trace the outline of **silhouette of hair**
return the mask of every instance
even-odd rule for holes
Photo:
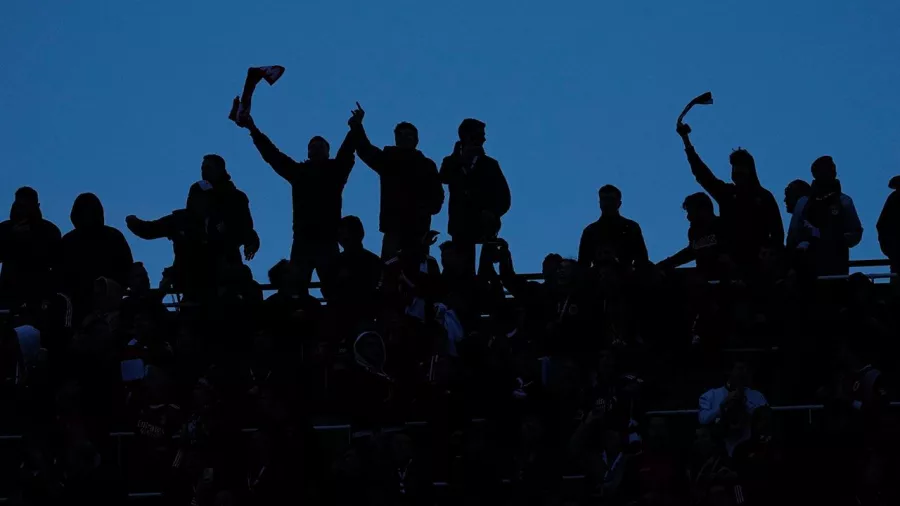
[[[809,196],[811,193],[811,188],[810,184],[805,181],[797,179],[798,180],[791,181],[787,186],[784,193],[794,196],[798,197]]]
[[[441,252],[457,252],[456,244],[451,240],[447,240],[440,244],[439,248]]]
[[[900,189],[900,176],[895,176],[889,181],[889,185],[888,185],[890,189],[896,190]]]
[[[290,267],[290,262],[286,259],[282,259],[273,266],[268,272],[268,278],[270,283],[274,285],[280,285],[288,275]]]
[[[340,224],[340,228],[346,230],[361,242],[365,236],[365,230],[362,221],[357,216],[349,215],[342,218]]]
[[[621,201],[622,193],[616,186],[607,184],[601,187],[598,192],[598,195],[601,195],[605,193],[610,193],[615,194]]]
[[[814,178],[818,179],[822,177],[831,177],[835,175],[836,171],[836,166],[831,156],[826,155],[818,158],[811,164],[811,172]]]
[[[542,265],[545,265],[550,262],[556,262],[558,263],[563,261],[564,260],[562,256],[560,254],[556,253],[551,253],[547,255],[546,255],[543,261],[542,260]]]
[[[395,134],[401,130],[405,130],[405,129],[414,131],[418,137],[418,131],[416,127],[411,123],[403,121],[397,124],[394,130]]]
[[[215,154],[208,154],[203,157],[203,161],[209,161],[217,167],[225,171],[226,165],[224,158],[219,155]]]
[[[682,206],[683,210],[687,211],[691,209],[703,210],[712,213],[714,209],[712,201],[706,193],[699,192],[688,196],[685,199]]]
[[[738,147],[729,155],[729,160],[732,165],[744,166],[748,166],[754,171],[756,170],[755,165],[755,161],[752,155],[746,150],[742,148]]]
[[[327,148],[330,148],[330,144],[328,142],[324,137],[316,135],[310,139],[309,144],[311,144],[315,142],[321,142],[325,144]]]
[[[486,124],[479,120],[472,118],[467,118],[462,121],[458,128],[458,133],[460,140],[466,137],[473,132],[485,128]]]
[[[15,200],[20,201],[26,200],[30,200],[36,202],[38,201],[38,195],[37,191],[30,187],[25,186],[16,190],[15,195]]]

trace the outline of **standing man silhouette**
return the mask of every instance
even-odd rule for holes
[[[314,136],[309,140],[307,160],[298,162],[280,151],[269,138],[258,129],[251,116],[241,125],[249,130],[254,144],[265,161],[273,168],[276,173],[291,185],[293,209],[293,241],[290,258],[298,270],[298,277],[304,288],[309,286],[314,269],[321,280],[330,271],[329,267],[339,253],[338,234],[342,213],[342,194],[355,162],[352,140],[349,131],[334,158],[330,158],[330,145],[322,136]]]
[[[378,148],[370,142],[363,126],[365,112],[358,104],[349,121],[356,151],[362,161],[379,175],[381,182],[381,191],[379,229],[384,235],[381,255],[384,260],[394,257],[403,247],[419,244],[430,230],[432,216],[438,213],[443,205],[444,193],[435,163],[416,148],[419,140],[417,128],[409,122],[401,122],[395,128],[395,145]]]
[[[476,119],[469,118],[462,121],[458,129],[459,139],[456,143],[452,154],[444,158],[439,172],[442,183],[447,185],[450,194],[448,231],[452,238],[455,252],[462,255],[467,269],[474,273],[476,244],[483,244],[497,238],[501,225],[501,218],[511,207],[511,197],[508,183],[497,161],[485,154],[484,145],[486,141],[485,123]]]

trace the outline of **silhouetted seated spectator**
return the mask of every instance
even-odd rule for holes
[[[700,409],[699,416],[699,423],[710,430],[715,438],[723,442],[725,451],[729,457],[739,444],[749,439],[751,435],[751,421],[754,411],[760,407],[767,406],[768,402],[762,393],[750,388],[751,381],[750,372],[746,363],[736,362],[725,386],[709,390],[700,397],[699,404]]]
[[[367,136],[363,126],[364,111],[358,107],[349,121],[357,153],[361,160],[379,175],[381,183],[379,230],[384,234],[381,256],[385,260],[391,259],[406,243],[417,241],[430,230],[432,216],[438,213],[443,205],[444,193],[436,165],[420,151],[416,149],[419,139],[416,127],[404,121],[395,127],[395,146],[388,146],[383,149],[373,146]]]
[[[889,181],[889,188],[893,190],[887,199],[878,220],[877,225],[878,238],[881,250],[891,262],[891,272],[897,274],[900,270],[900,192],[900,176],[896,176]]]
[[[760,185],[754,160],[748,151],[740,148],[732,152],[729,158],[732,166],[732,183],[727,183],[716,177],[695,151],[690,139],[691,128],[687,124],[679,123],[677,130],[683,141],[692,172],[700,185],[719,204],[721,217],[727,227],[733,234],[733,248],[734,262],[743,270],[752,272],[755,268],[760,249],[768,245],[784,243],[784,230],[778,204],[773,195]]]
[[[343,316],[352,319],[372,317],[377,310],[378,298],[378,288],[384,263],[379,256],[364,248],[363,243],[365,232],[361,220],[355,216],[346,216],[341,221],[339,229],[339,241],[343,250],[336,258],[331,266],[331,272],[322,286],[322,292],[329,305],[335,307]]]
[[[320,314],[321,304],[315,297],[311,296],[300,281],[300,269],[284,258],[269,270],[268,277],[276,292],[268,297],[263,304],[262,319],[263,327],[268,334],[275,338],[277,348],[296,357],[304,341],[310,337],[315,328]]]
[[[120,231],[112,227],[105,225],[104,210],[98,197],[91,193],[82,193],[75,199],[70,216],[74,229],[63,236],[61,244],[59,270],[55,277],[60,281],[60,289],[71,297],[75,310],[75,318],[79,321],[89,312],[94,280],[100,277],[105,277],[114,281],[121,286],[127,286],[129,274],[133,261],[131,250],[125,238]]]
[[[611,185],[605,185],[598,191],[601,216],[598,220],[585,228],[581,237],[578,262],[586,269],[603,267],[613,265],[627,272],[637,268],[646,267],[649,263],[648,254],[640,226],[635,222],[621,216],[620,211],[622,195],[619,189]]]
[[[8,221],[0,222],[0,262],[2,266],[0,273],[0,308],[16,308],[27,302],[35,303],[49,288],[51,280],[51,270],[57,254],[59,253],[60,231],[53,223],[44,219],[41,211],[37,192],[29,187],[21,187],[15,193],[15,199],[11,207]]]
[[[342,207],[342,193],[355,162],[353,139],[349,131],[333,159],[329,157],[329,144],[323,137],[315,136],[308,143],[308,159],[299,163],[281,152],[256,126],[251,117],[245,125],[249,130],[254,143],[265,161],[274,169],[277,174],[290,183],[292,190],[294,239],[290,259],[300,269],[299,280],[305,285],[309,284],[314,269],[322,281],[324,272],[330,271],[329,264],[338,254],[338,231]]]
[[[849,274],[849,250],[862,240],[863,229],[851,198],[842,193],[840,181],[836,178],[836,166],[830,156],[822,156],[814,162],[811,169],[814,179],[811,188],[811,195],[807,198],[800,198],[797,203],[791,221],[788,234],[788,245],[809,242],[809,259],[817,276]]]
[[[507,213],[511,205],[509,186],[497,161],[486,154],[483,147],[486,140],[484,122],[470,118],[463,121],[458,128],[459,141],[455,144],[453,153],[443,159],[439,173],[442,182],[449,187],[449,212],[448,232],[452,239],[458,254],[462,256],[465,267],[474,274],[476,266],[475,245],[495,239],[500,229],[502,216]]]

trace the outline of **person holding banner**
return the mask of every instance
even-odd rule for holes
[[[700,185],[719,205],[721,217],[725,225],[732,233],[734,241],[732,252],[736,263],[745,273],[753,271],[759,262],[759,255],[764,247],[782,247],[784,243],[784,230],[778,203],[772,194],[760,184],[752,155],[746,150],[739,148],[732,152],[729,158],[732,168],[732,182],[728,183],[716,177],[697,153],[690,139],[691,127],[679,121],[676,132],[681,136],[692,172]]]
[[[254,144],[262,157],[274,170],[277,174],[291,185],[293,206],[293,241],[290,260],[297,265],[299,280],[304,288],[308,287],[315,269],[321,281],[330,271],[329,266],[339,253],[338,232],[342,215],[342,194],[355,162],[353,143],[349,131],[334,157],[330,159],[330,145],[322,136],[315,136],[309,141],[307,159],[300,162],[281,152],[267,136],[258,129],[251,115],[239,124],[248,129]]]

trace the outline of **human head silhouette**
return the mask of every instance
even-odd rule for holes
[[[599,205],[602,215],[607,216],[611,216],[618,215],[622,201],[622,193],[618,188],[612,185],[605,185],[600,188],[598,193],[599,199]]]
[[[485,130],[486,124],[479,120],[472,118],[468,118],[463,120],[458,129],[459,140],[464,146],[475,147],[482,147],[486,141],[486,137]]]
[[[316,162],[326,160],[330,157],[330,145],[322,136],[313,136],[308,143],[308,160]]]
[[[395,146],[402,149],[414,149],[417,147],[419,140],[417,128],[412,124],[408,122],[401,122],[394,128],[395,140]]]
[[[814,161],[811,167],[811,171],[813,178],[817,181],[832,181],[837,178],[836,169],[836,165],[831,156],[827,156],[820,157]]]
[[[342,218],[339,226],[338,235],[339,244],[346,250],[361,249],[363,246],[363,240],[365,236],[365,232],[362,222],[358,217],[350,215]]]
[[[754,160],[751,154],[746,150],[742,148],[738,148],[731,153],[729,159],[732,166],[732,180],[735,185],[740,186],[759,184]]]
[[[712,219],[715,215],[712,201],[706,193],[698,192],[689,196],[684,200],[682,208],[686,211],[689,222],[693,224],[706,222]]]
[[[230,180],[230,176],[227,174],[225,161],[220,155],[214,154],[208,154],[203,157],[201,168],[201,175],[202,179],[209,182],[214,186],[218,183]]]

